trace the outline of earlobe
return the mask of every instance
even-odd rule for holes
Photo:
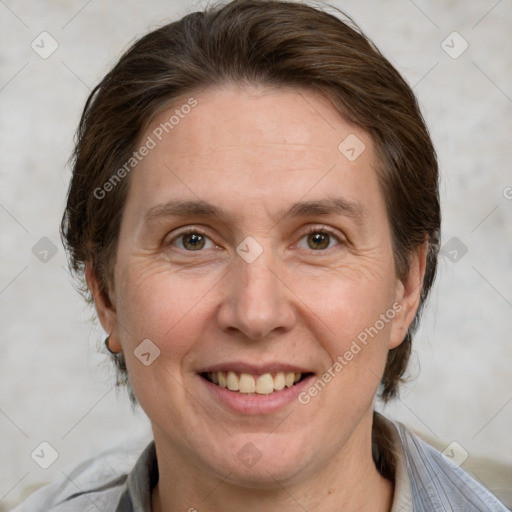
[[[398,280],[395,295],[395,303],[400,305],[400,310],[394,319],[389,344],[390,349],[395,348],[402,343],[410,326],[413,321],[420,304],[421,294],[426,266],[426,259],[428,242],[424,242],[411,256],[409,260],[409,271],[405,280]]]
[[[109,350],[115,353],[123,351],[118,334],[117,324],[117,316],[115,308],[110,298],[107,293],[103,288],[95,271],[92,263],[87,263],[85,273],[87,284],[93,298],[98,318],[103,328],[108,336],[108,346]]]

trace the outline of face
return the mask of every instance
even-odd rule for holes
[[[188,98],[159,114],[141,138],[141,145],[151,137],[157,143],[132,172],[130,189],[122,221],[114,273],[115,285],[108,305],[95,293],[99,315],[115,349],[123,349],[135,395],[151,421],[158,449],[185,462],[204,475],[230,474],[230,480],[253,486],[271,485],[276,480],[289,482],[305,480],[370,443],[372,405],[384,369],[387,351],[402,342],[417,306],[421,267],[412,260],[410,282],[400,282],[396,275],[385,203],[378,183],[372,142],[365,132],[344,120],[326,99],[309,91],[228,86],[194,95],[197,105],[159,139],[155,135]],[[94,291],[94,277],[88,273]]]

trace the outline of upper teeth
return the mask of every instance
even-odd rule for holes
[[[299,381],[302,375],[301,373],[287,372],[278,372],[273,375],[271,373],[267,373],[255,376],[247,373],[238,374],[233,371],[224,372],[219,371],[207,373],[209,380],[223,388],[227,388],[232,391],[236,391],[247,394],[252,393],[263,394],[267,394],[284,389],[286,387],[291,387],[295,383]]]

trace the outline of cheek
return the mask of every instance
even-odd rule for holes
[[[313,318],[317,317],[316,324],[325,326],[325,331],[335,339],[332,343],[343,348],[347,341],[355,338],[361,332],[373,326],[379,319],[381,315],[388,313],[387,321],[384,326],[379,322],[378,327],[384,336],[388,335],[393,315],[394,291],[394,282],[384,274],[368,273],[363,276],[358,273],[353,277],[347,268],[321,279],[295,279],[297,293],[306,306],[305,311],[309,309]]]
[[[183,394],[190,364],[194,351],[198,349],[211,315],[213,305],[210,292],[216,283],[207,278],[195,281],[184,279],[168,270],[134,266],[121,276],[116,294],[119,298],[117,309],[121,335],[121,340],[132,387],[141,406],[151,417],[159,413],[153,409],[156,404],[167,403],[170,408],[169,414],[176,414],[175,422],[180,415],[180,408],[187,401]],[[139,347],[147,346],[145,340],[150,340],[159,350],[157,357],[147,367],[137,355],[143,353]],[[149,351],[152,357],[155,349],[150,345]],[[169,401],[170,394],[174,398]]]
[[[365,277],[357,272],[357,279],[348,278],[350,272],[346,271],[328,280],[304,287],[301,293],[307,300],[304,315],[310,309],[310,328],[329,358],[325,360],[324,377],[330,382],[327,393],[323,393],[319,403],[338,403],[344,412],[347,401],[362,409],[369,406],[378,388],[385,366],[393,320],[397,313],[393,310],[394,298],[393,282],[383,273],[379,276],[375,273],[367,273]],[[312,394],[317,392],[312,388]]]
[[[327,383],[326,393],[318,391],[320,405],[338,404],[331,412],[340,422],[344,422],[344,415],[351,411],[363,411],[370,407],[380,384],[386,361],[393,318],[395,312],[393,308],[393,299],[388,290],[374,286],[351,285],[338,283],[337,287],[329,289],[322,294],[310,295],[309,302],[317,308],[314,312],[318,315],[315,336],[321,343],[328,357],[323,374],[318,377]],[[317,391],[311,388],[305,392],[311,397],[317,396]],[[317,389],[323,389],[323,384],[319,384]]]
[[[201,330],[211,304],[208,293],[215,287],[215,280],[210,276],[193,279],[186,279],[162,266],[140,266],[134,265],[120,276],[120,285],[118,289],[119,302],[117,306],[117,311],[120,324],[124,327],[123,340],[132,348],[146,338],[151,339],[162,351],[171,353],[176,356],[186,351]]]

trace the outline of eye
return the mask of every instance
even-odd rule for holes
[[[206,249],[215,247],[215,245],[208,237],[201,233],[196,231],[191,231],[180,235],[173,239],[172,245],[180,249],[183,249],[189,251],[199,251],[206,248]]]
[[[341,243],[338,237],[332,234],[322,230],[314,230],[309,233],[301,238],[297,246],[303,249],[309,249],[317,251],[325,250],[330,248]]]

